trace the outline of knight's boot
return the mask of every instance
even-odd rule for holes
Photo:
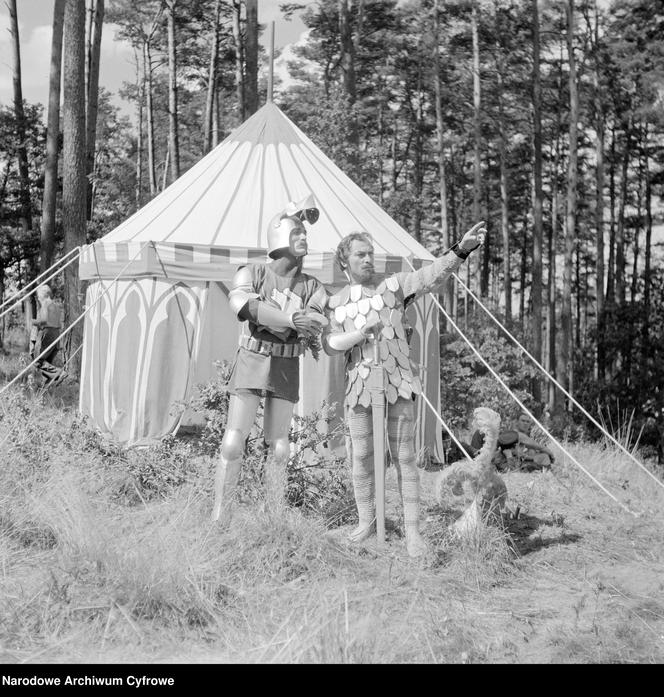
[[[365,471],[361,473],[356,472],[353,476],[354,495],[359,519],[358,526],[350,533],[349,537],[352,542],[360,542],[365,540],[376,532],[375,505],[375,488],[373,471],[369,473]]]
[[[426,554],[428,548],[426,542],[422,537],[419,530],[419,477],[416,469],[410,467],[408,472],[403,471],[402,492],[402,498],[404,513],[405,540],[408,553],[410,557],[419,557]]]
[[[360,518],[358,525],[349,535],[350,542],[361,542],[367,539],[376,532],[375,516],[368,520]]]
[[[417,525],[410,527],[406,527],[405,535],[406,541],[406,546],[409,556],[414,558],[425,555],[428,549],[427,544],[420,533]]]
[[[215,498],[211,518],[224,526],[229,524],[232,514],[232,508],[237,496],[237,483],[242,461],[244,445],[244,440],[240,431],[227,431],[222,442],[221,453],[215,472]]]

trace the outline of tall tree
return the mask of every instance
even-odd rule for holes
[[[439,188],[440,212],[440,228],[443,248],[448,249],[451,243],[448,220],[447,203],[447,184],[446,177],[444,128],[441,79],[440,43],[441,39],[440,30],[440,13],[439,0],[435,0],[433,9],[434,15],[434,71],[433,76],[435,101]],[[451,315],[453,307],[453,300],[454,280],[450,279],[445,284],[443,290],[443,301],[446,312]]]
[[[240,121],[244,121],[246,117],[246,100],[244,71],[245,67],[244,48],[244,43],[242,37],[241,10],[242,3],[238,0],[232,0],[232,28],[235,50],[235,71],[236,95],[238,110],[238,114]]]
[[[481,214],[482,180],[481,169],[481,145],[482,141],[481,120],[481,89],[480,66],[479,33],[479,12],[477,0],[472,0],[471,17],[472,57],[473,91],[473,137],[474,149],[473,172],[473,206],[472,215],[475,222],[480,220]],[[482,262],[480,254],[477,256],[478,271]],[[480,291],[484,296],[485,292],[484,284],[480,282]],[[469,274],[471,264],[467,266]]]
[[[16,0],[9,0],[10,24],[10,31],[12,39],[12,75],[15,119],[17,135],[17,154],[20,190],[21,224],[24,234],[32,229],[32,222],[30,188],[26,142],[26,135],[25,116],[23,103],[20,46],[20,40],[16,4]]]
[[[86,80],[86,174],[88,179],[87,200],[87,219],[90,220],[92,216],[95,186],[94,181],[94,172],[99,85],[100,55],[103,23],[104,19],[104,0],[91,0],[90,13],[90,37],[87,43]]]
[[[131,0],[114,0],[107,8],[106,16],[109,22],[120,27],[116,37],[129,42],[135,50],[140,67],[137,71],[137,77],[144,82],[137,86],[138,97],[144,96],[145,120],[145,138],[147,149],[147,176],[150,198],[157,193],[156,157],[155,150],[155,111],[154,100],[155,94],[154,75],[161,62],[155,59],[153,51],[161,46],[161,35],[164,6],[163,0],[141,0],[140,5]]]
[[[20,220],[23,233],[26,238],[32,229],[32,221],[30,187],[26,142],[26,130],[22,91],[22,83],[19,30],[16,4],[16,0],[10,0],[8,7],[10,14],[10,28],[12,39],[12,74],[14,101],[14,107],[17,141],[17,155],[19,179],[20,203]],[[26,323],[26,330],[30,330],[34,307],[34,301],[27,299],[24,303],[24,315]],[[28,275],[32,275],[31,268]]]
[[[246,106],[246,117],[252,115],[258,108],[258,84],[257,80],[258,70],[258,21],[257,0],[245,0],[246,10],[246,51],[245,55],[246,67],[246,82],[245,86]]]
[[[66,0],[64,39],[64,72],[63,147],[63,204],[62,215],[65,234],[65,253],[86,243],[86,185],[85,164],[86,160],[85,81],[85,4],[75,0]],[[78,319],[81,312],[78,271],[75,263],[65,268],[65,321],[67,325]],[[70,352],[80,345],[82,334],[81,324],[79,322],[69,335]],[[77,373],[81,363],[78,358],[69,366]]]
[[[168,102],[169,124],[169,150],[171,181],[175,181],[180,175],[179,127],[178,122],[178,91],[176,13],[179,8],[178,0],[165,0],[168,37],[169,96]]]
[[[140,209],[142,202],[143,180],[143,168],[144,132],[145,90],[146,83],[145,74],[145,63],[142,57],[139,57],[135,46],[134,52],[136,67],[138,93],[136,102],[137,112],[137,132],[136,165],[135,206],[136,210]]]
[[[567,0],[565,5],[566,17],[566,35],[569,69],[568,84],[570,108],[569,113],[569,132],[566,207],[566,219],[564,243],[564,256],[560,343],[558,351],[559,362],[558,377],[562,385],[569,388],[571,384],[572,358],[572,272],[576,230],[578,158],[578,121],[579,115],[577,73],[574,49],[575,41],[575,11],[574,0]]]
[[[62,62],[62,50],[65,0],[55,0],[53,13],[51,59],[49,81],[49,94],[47,130],[46,157],[44,176],[44,188],[42,209],[40,257],[40,270],[44,271],[52,266],[54,253],[56,214],[56,205],[58,182],[59,131],[60,123],[60,105]]]
[[[353,23],[349,4],[349,0],[338,0],[340,52],[339,64],[341,69],[343,90],[349,107],[353,107],[357,100],[356,67],[356,56],[360,38],[364,11],[363,0],[359,0],[355,12],[355,22]],[[350,114],[348,139],[350,148],[351,159],[350,166],[355,176],[359,176],[358,167],[359,130],[356,113],[352,110]]]
[[[532,86],[533,121],[533,185],[534,189],[533,212],[533,248],[531,297],[532,301],[532,341],[533,355],[541,364],[542,356],[542,307],[543,205],[542,168],[542,102],[540,68],[540,34],[538,0],[532,0],[532,31],[533,53]],[[536,402],[541,402],[541,382],[536,377],[533,381],[533,397]]]
[[[217,101],[217,93],[219,50],[221,31],[220,13],[221,9],[221,0],[216,0],[214,10],[209,64],[207,93],[206,100],[204,134],[204,152],[208,152],[213,146],[213,132],[215,108]]]
[[[596,292],[597,342],[597,376],[601,382],[605,379],[604,339],[605,325],[604,292],[605,275],[604,268],[604,210],[605,206],[604,195],[605,177],[604,156],[606,129],[606,118],[603,94],[605,85],[602,76],[604,52],[600,36],[600,24],[598,2],[594,1],[594,22],[591,28],[593,64],[593,102],[595,141],[595,192],[596,264],[595,282]]]

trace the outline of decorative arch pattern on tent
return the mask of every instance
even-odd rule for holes
[[[310,252],[305,258],[304,269],[332,288],[347,283],[333,259],[338,241],[352,230],[366,230],[374,237],[376,271],[380,274],[408,271],[431,262],[432,256],[353,182],[270,101],[156,198],[103,238],[84,249],[79,262],[80,278],[89,280],[86,303],[93,303],[108,281],[122,271],[121,280],[100,309],[85,318],[80,408],[104,434],[126,444],[147,443],[174,431],[189,417],[173,406],[189,398],[195,385],[211,379],[214,360],[234,360],[239,325],[227,305],[227,288],[237,268],[245,263],[266,260],[268,220],[288,203],[313,192],[321,213],[318,223],[307,227]],[[420,367],[425,391],[432,404],[439,405],[438,310],[431,298],[421,298],[408,309],[413,328],[412,359]],[[298,411],[303,414],[319,409],[322,401],[343,403],[343,366],[323,355],[318,363],[308,356],[302,362],[302,390]],[[437,459],[442,459],[441,433],[436,419],[419,402],[417,447],[427,447]]]

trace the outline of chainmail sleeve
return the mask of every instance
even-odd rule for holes
[[[396,274],[405,297],[408,298],[412,296],[418,297],[428,292],[435,291],[437,287],[450,277],[453,273],[459,269],[464,260],[455,253],[451,252],[436,259],[430,264],[412,272],[402,272]]]

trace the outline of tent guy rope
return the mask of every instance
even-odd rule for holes
[[[452,326],[491,373],[520,407],[551,439],[566,456],[580,469],[603,491],[624,510],[634,516],[638,515],[618,499],[582,465],[578,461],[560,442],[560,441],[550,434],[546,429],[525,406],[521,400],[514,394],[498,374],[483,357],[452,318],[445,310],[434,296],[434,301]]]
[[[524,412],[528,414],[543,432],[547,434],[570,459],[576,465],[616,502],[625,510],[631,514],[636,515],[612,494],[582,466],[532,414],[512,392],[510,389],[481,355],[441,305],[439,301],[433,293],[429,293],[432,300],[473,351],[487,368],[496,378],[510,396],[514,399]],[[407,256],[403,258],[413,271],[415,271],[413,264]],[[538,366],[548,377],[549,375],[539,363]],[[434,413],[435,410],[429,402],[427,405]],[[609,436],[605,429],[600,426],[600,429]],[[649,471],[648,474],[661,484]],[[450,252],[451,248],[442,253],[445,254]],[[459,280],[458,274],[452,275]],[[392,230],[388,231],[394,236]],[[638,461],[636,463],[643,467]]]
[[[62,271],[68,266],[79,258],[81,253],[80,248],[75,248],[66,255],[61,258],[48,269],[38,276],[30,283],[5,302],[0,308],[10,302],[15,298],[23,293],[40,278],[46,274],[52,269],[63,261],[68,256],[73,252],[79,252],[76,256],[71,259],[65,264],[56,270],[42,282],[47,282]],[[37,290],[39,286],[35,286],[31,291],[22,297],[20,297],[8,308],[0,314],[0,319],[9,313],[11,310],[30,296]]]
[[[664,488],[664,484],[640,462],[611,434],[590,414],[556,378],[547,371],[544,367],[509,331],[490,311],[477,296],[460,278],[457,274],[453,274],[455,278],[465,290],[484,311],[493,322],[497,325],[542,372],[545,376],[569,398],[575,406],[579,408],[586,417],[597,427],[636,464],[654,480],[660,487]]]
[[[448,313],[447,313],[433,293],[429,293],[434,303],[448,320],[451,325],[468,345],[475,354],[512,398],[520,407],[551,439],[570,460],[580,469],[605,493],[624,510],[634,516],[639,515],[632,511],[623,503],[618,499],[585,468],[577,460],[556,438],[552,436],[544,426],[533,415],[510,389],[508,386],[479,352]],[[425,402],[430,410],[438,415],[430,401],[426,398]],[[408,258],[404,258],[413,271],[416,269]]]
[[[18,381],[21,377],[58,343],[60,339],[69,333],[77,323],[87,315],[96,305],[104,295],[108,293],[114,283],[115,283],[134,260],[143,250],[149,243],[145,242],[139,249],[133,257],[131,257],[125,265],[115,277],[110,281],[108,285],[91,305],[86,308],[59,336],[8,383],[0,390],[0,396],[12,385]]]

